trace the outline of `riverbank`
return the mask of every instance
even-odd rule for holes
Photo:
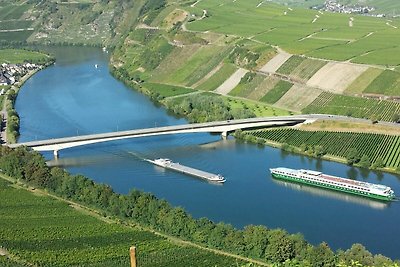
[[[16,143],[19,135],[19,117],[14,105],[20,89],[28,79],[41,70],[51,65],[55,62],[55,59],[46,54],[41,53],[34,51],[15,49],[7,49],[9,52],[8,58],[3,52],[0,60],[4,62],[24,62],[24,64],[28,66],[26,73],[8,88],[6,89],[4,93],[1,112],[2,118],[1,137],[2,143],[11,144]],[[18,72],[21,68],[14,64],[10,66],[10,71],[14,71]],[[43,64],[30,64],[34,62],[40,62]],[[30,60],[33,62],[25,63]],[[16,56],[19,53],[23,54]],[[15,51],[12,53],[9,51]]]
[[[383,171],[396,174],[400,174],[400,158],[399,147],[400,135],[394,135],[345,131],[314,130],[316,129],[308,130],[309,126],[305,126],[305,131],[301,127],[289,128],[272,129],[245,131],[236,131],[234,135],[237,139],[260,145],[266,145],[279,148],[285,151],[319,159],[328,160],[366,169]],[[367,142],[368,147],[364,146]]]

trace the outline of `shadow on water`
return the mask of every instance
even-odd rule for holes
[[[338,200],[352,203],[367,206],[371,208],[378,209],[384,209],[390,206],[390,202],[385,202],[377,200],[369,199],[364,197],[360,197],[353,195],[343,193],[325,189],[322,189],[310,186],[294,183],[283,181],[278,180],[273,178],[271,178],[273,182],[281,186],[309,194]]]

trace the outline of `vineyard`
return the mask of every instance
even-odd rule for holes
[[[340,95],[333,94],[328,92],[322,92],[312,103],[302,110],[305,113],[311,114],[312,113],[319,113],[341,115],[370,119],[375,117],[379,120],[388,121],[392,121],[395,114],[400,114],[400,103],[392,101],[378,100]]]
[[[371,164],[375,163],[378,159],[383,161],[384,166],[395,169],[400,167],[400,136],[369,133],[336,132],[320,131],[306,131],[288,128],[281,128],[283,129],[261,130],[257,130],[247,133],[257,137],[276,142],[283,143],[296,147],[300,147],[305,145],[314,147],[317,146],[322,146],[326,153],[327,154],[344,158],[348,155],[350,150],[356,149],[360,157],[364,155],[368,156]]]
[[[243,265],[243,262],[224,256],[217,255],[211,252],[188,246],[179,245],[147,231],[132,228],[112,223],[107,223],[92,216],[83,213],[65,203],[52,198],[13,187],[7,182],[0,178],[0,247],[5,248],[11,253],[30,265],[55,267],[60,266],[129,266],[129,247],[135,244],[138,248],[138,266],[230,266]],[[3,258],[0,262],[0,266],[21,266],[7,261]]]

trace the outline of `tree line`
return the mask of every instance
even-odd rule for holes
[[[59,167],[49,168],[46,164],[45,159],[38,153],[23,147],[12,149],[2,145],[0,152],[0,168],[3,173],[30,185],[42,188],[56,195],[100,210],[104,216],[111,216],[126,222],[131,221],[164,233],[208,247],[222,250],[267,262],[275,263],[279,266],[339,266],[361,266],[356,264],[363,266],[397,266],[395,262],[381,255],[373,255],[360,244],[354,244],[349,250],[333,252],[329,246],[325,243],[314,246],[305,241],[301,234],[290,234],[281,229],[270,229],[264,226],[249,225],[242,229],[236,229],[231,225],[223,223],[215,223],[206,218],[195,219],[180,207],[172,207],[168,202],[159,199],[149,193],[139,191],[134,189],[125,195],[116,193],[109,185],[95,183],[91,180],[81,175],[72,175]]]

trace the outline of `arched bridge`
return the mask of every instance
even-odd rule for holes
[[[169,134],[192,133],[208,132],[211,133],[219,133],[225,138],[229,133],[238,129],[253,129],[265,127],[279,126],[294,125],[317,119],[319,118],[317,116],[309,115],[299,115],[297,116],[269,117],[222,121],[203,123],[170,126],[114,132],[97,134],[85,135],[69,137],[44,140],[13,144],[9,145],[11,147],[26,146],[38,151],[54,151],[54,155],[58,157],[58,151],[63,149],[85,145],[103,142],[125,139]]]

